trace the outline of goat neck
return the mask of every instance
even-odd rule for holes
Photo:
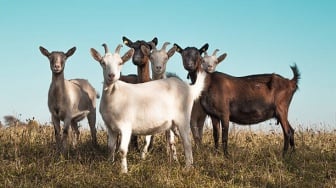
[[[147,82],[151,80],[150,77],[149,67],[149,63],[148,59],[146,64],[145,62],[145,64],[141,66],[137,66],[138,79],[138,83],[142,83]]]
[[[52,81],[50,85],[49,94],[50,96],[48,97],[51,97],[55,99],[59,99],[64,97],[65,96],[64,93],[66,93],[65,80],[64,76],[64,72],[63,71],[60,73],[53,73],[52,76]]]

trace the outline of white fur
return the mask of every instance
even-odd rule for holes
[[[104,75],[115,75],[112,80],[108,77],[104,76],[104,88],[100,105],[100,112],[109,132],[109,139],[108,144],[111,151],[111,156],[113,161],[116,145],[116,137],[120,132],[121,136],[121,143],[119,148],[122,158],[121,167],[121,171],[125,173],[128,171],[126,157],[131,134],[138,135],[149,135],[162,132],[170,129],[174,126],[178,127],[185,151],[186,167],[191,166],[193,162],[192,149],[190,138],[190,128],[189,123],[193,101],[199,97],[204,87],[205,72],[199,73],[198,78],[195,84],[191,86],[179,79],[174,77],[166,79],[153,81],[139,84],[129,84],[118,80],[122,64],[129,59],[117,57],[118,56],[101,57],[99,53],[93,49],[91,49],[92,56],[101,63]]]

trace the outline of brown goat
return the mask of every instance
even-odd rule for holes
[[[192,83],[191,84],[195,83],[197,76],[197,72],[202,69],[201,66],[203,58],[200,54],[205,53],[209,46],[208,44],[203,45],[199,50],[195,47],[187,47],[183,50],[179,45],[175,44],[173,45],[177,47],[176,51],[180,53],[182,57],[184,67],[188,72],[187,78],[190,78]],[[196,100],[193,105],[190,124],[193,136],[196,146],[200,146],[202,141],[203,128],[207,113],[203,109],[201,105],[199,100]],[[213,135],[215,146],[215,148],[218,148],[219,132],[219,126],[220,128],[219,120],[216,118],[211,116],[212,123],[213,127]]]
[[[256,124],[272,118],[278,119],[276,120],[281,123],[284,136],[284,142],[283,155],[285,155],[290,144],[294,152],[295,147],[294,142],[294,130],[288,121],[288,109],[293,96],[298,87],[298,81],[300,77],[300,73],[296,65],[289,67],[293,70],[294,77],[290,80],[277,74],[265,74],[253,75],[242,77],[234,77],[224,73],[216,72],[207,75],[206,84],[206,88],[203,92],[200,100],[203,107],[207,113],[220,119],[222,126],[222,139],[224,154],[228,157],[228,151],[227,147],[228,139],[229,121],[244,125]]]
[[[133,64],[137,66],[137,74],[138,72],[137,79],[137,83],[142,83],[147,82],[151,80],[150,75],[149,61],[150,55],[150,50],[152,49],[152,45],[156,46],[158,42],[158,40],[155,36],[152,41],[147,42],[143,40],[138,40],[134,42],[127,38],[127,37],[123,36],[122,39],[124,44],[131,48],[135,49],[132,59]],[[137,139],[137,136],[132,136],[131,139],[131,146],[140,152]],[[155,137],[152,137],[149,147],[150,148],[152,148],[153,142],[153,138]],[[127,78],[123,78],[122,76],[121,80],[126,81],[129,79],[133,79],[129,77]]]

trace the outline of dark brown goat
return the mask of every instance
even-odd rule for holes
[[[122,39],[125,45],[135,50],[134,54],[132,58],[133,64],[137,66],[138,75],[138,83],[141,83],[146,82],[151,80],[150,77],[149,59],[150,55],[150,51],[152,48],[151,42],[152,43],[156,46],[158,42],[158,40],[155,36],[152,41],[147,42],[143,40],[137,40],[136,42],[132,42],[131,40],[124,36]]]
[[[177,47],[176,51],[180,53],[182,57],[184,67],[188,72],[187,78],[191,80],[191,84],[195,84],[197,72],[201,70],[202,57],[201,54],[208,50],[209,45],[207,44],[203,45],[199,50],[195,47],[187,47],[183,50],[178,44],[173,44]],[[203,109],[201,105],[199,100],[196,100],[193,105],[190,124],[193,136],[196,146],[201,145],[202,139],[203,129],[204,123],[207,113]],[[218,148],[219,132],[219,126],[220,128],[219,120],[216,118],[211,116],[212,123],[213,127],[213,135],[215,146],[215,148]]]
[[[137,79],[137,83],[142,83],[147,82],[151,80],[150,75],[149,61],[150,55],[150,50],[152,49],[152,45],[156,46],[158,42],[158,40],[155,36],[152,41],[147,42],[143,40],[137,40],[135,43],[126,37],[124,35],[122,38],[124,44],[131,48],[135,49],[132,59],[133,64],[137,66],[137,74],[138,72]],[[137,136],[132,136],[131,139],[131,145],[136,149],[139,151],[138,141],[137,140]],[[149,148],[152,148],[154,136],[153,138],[152,136]],[[130,77],[126,78],[121,78],[121,80],[128,82],[127,81],[126,79],[130,79],[134,80]]]
[[[224,154],[228,156],[228,151],[227,147],[228,139],[229,121],[244,125],[256,124],[272,118],[278,119],[276,120],[281,123],[284,136],[284,142],[283,155],[285,155],[290,144],[293,150],[295,149],[294,140],[294,130],[288,121],[288,109],[293,96],[298,87],[298,81],[300,77],[300,73],[296,65],[289,67],[293,70],[294,77],[290,80],[277,74],[265,74],[253,75],[242,77],[234,77],[224,73],[216,72],[207,75],[206,82],[206,88],[203,92],[200,100],[203,107],[207,113],[220,119],[222,126],[222,139]]]

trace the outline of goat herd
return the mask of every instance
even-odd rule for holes
[[[204,121],[207,115],[211,116],[213,127],[213,135],[215,147],[218,148],[219,132],[222,127],[222,142],[224,154],[228,155],[227,143],[228,139],[229,121],[244,125],[258,123],[274,117],[281,124],[284,136],[284,142],[283,155],[287,152],[289,144],[294,151],[294,130],[288,122],[288,110],[292,97],[297,89],[300,74],[296,65],[291,66],[294,75],[291,80],[274,73],[270,74],[262,74],[237,77],[215,71],[216,65],[225,59],[226,53],[216,57],[217,50],[211,55],[207,55],[208,43],[200,48],[192,47],[181,48],[177,43],[167,52],[166,47],[170,44],[165,42],[159,51],[156,47],[158,42],[157,37],[148,42],[141,40],[134,42],[123,36],[123,43],[130,48],[124,55],[120,54],[121,45],[117,46],[114,53],[110,52],[106,44],[102,44],[106,53],[102,55],[96,50],[91,48],[91,56],[102,66],[104,81],[100,105],[100,112],[108,133],[108,147],[110,151],[110,158],[114,160],[115,151],[118,147],[121,154],[121,173],[127,173],[127,162],[126,157],[130,141],[133,147],[138,147],[136,135],[146,135],[146,144],[142,152],[142,158],[145,158],[148,148],[152,142],[151,135],[165,131],[169,154],[177,161],[174,136],[178,135],[181,138],[185,154],[185,161],[187,168],[193,164],[192,146],[190,136],[190,129],[197,147],[201,144]],[[40,46],[41,53],[49,59],[52,79],[48,95],[48,105],[55,131],[56,145],[60,151],[66,151],[69,125],[73,128],[77,142],[79,138],[78,122],[87,117],[89,124],[93,143],[97,145],[95,122],[96,124],[96,99],[100,97],[87,80],[81,79],[65,80],[64,75],[65,60],[74,54],[76,47],[72,48],[65,53],[56,51],[51,52]],[[176,51],[181,54],[184,68],[188,71],[188,77],[192,80],[190,85],[171,73],[166,73],[166,64],[169,59]],[[138,75],[121,75],[121,69],[123,64],[131,58],[137,67]],[[63,134],[61,135],[60,120],[64,123]],[[149,61],[151,62],[152,80],[150,76]]]

